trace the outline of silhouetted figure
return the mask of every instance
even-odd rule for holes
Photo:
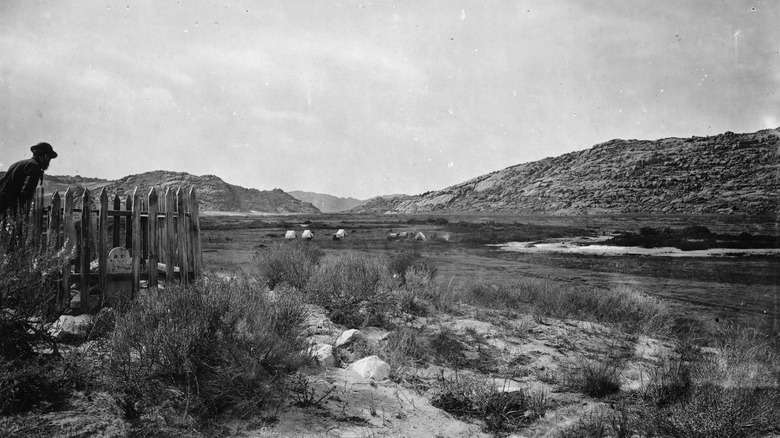
[[[31,150],[33,154],[32,158],[16,162],[9,167],[8,171],[0,180],[0,216],[5,216],[9,213],[14,216],[20,212],[24,213],[28,211],[30,202],[34,196],[36,187],[42,180],[44,172],[49,166],[50,160],[58,156],[50,144],[44,142],[32,146]]]

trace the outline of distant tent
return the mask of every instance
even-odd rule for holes
[[[399,235],[398,233],[388,233],[387,235],[387,239],[390,240],[394,240],[398,239]]]
[[[425,235],[421,232],[419,232],[414,236],[414,240],[421,240],[425,241],[426,239]]]
[[[308,230],[304,230],[301,236],[301,238],[303,238],[309,240],[313,238],[314,237],[313,233],[310,230],[306,229]]]
[[[407,238],[409,234],[408,232],[399,232],[398,235],[399,238]]]
[[[336,237],[338,238],[342,238],[347,236],[347,234],[345,230],[343,229],[339,229],[335,234]]]
[[[294,239],[297,237],[296,232],[292,230],[288,230],[287,232],[286,230],[285,238],[288,239]]]

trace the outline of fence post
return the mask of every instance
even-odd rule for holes
[[[69,187],[65,193],[65,203],[63,213],[63,227],[64,239],[63,246],[67,255],[67,259],[63,267],[62,282],[63,283],[62,300],[61,304],[69,307],[70,299],[70,283],[71,265],[72,251],[75,246],[76,239],[75,236],[75,229],[73,223],[73,215],[74,193]]]
[[[192,186],[189,193],[190,197],[191,224],[192,248],[193,270],[194,277],[198,277],[201,273],[202,265],[201,242],[201,232],[199,222],[199,206],[195,189]]]
[[[125,223],[126,224],[125,231],[125,248],[132,251],[132,232],[131,217],[127,216]],[[126,198],[125,211],[132,211],[133,203],[133,199],[131,194],[127,194]]]
[[[173,211],[174,209],[174,192],[168,187],[165,193],[165,206],[166,210],[165,215],[165,243],[166,253],[165,257],[166,271],[166,284],[172,284],[174,274],[175,252],[175,235]]]
[[[141,222],[140,217],[141,209],[141,205],[139,201],[139,192],[137,187],[133,190],[132,199],[132,275],[133,279],[132,292],[132,298],[136,298],[139,290],[140,282],[140,263],[142,251],[141,244]]]
[[[183,283],[188,282],[188,266],[187,247],[186,206],[185,192],[180,188],[176,192],[177,214],[178,219],[177,226],[178,250],[178,256],[180,272],[180,278]]]
[[[47,247],[49,251],[58,251],[62,246],[60,230],[60,213],[61,201],[59,192],[55,190],[51,198],[51,211],[49,215],[49,219],[47,237]]]
[[[148,287],[156,289],[158,282],[159,237],[158,236],[158,222],[157,218],[158,212],[158,197],[156,189],[152,188],[149,193],[148,198],[149,207],[148,210],[148,245],[149,249],[148,268],[149,275],[148,280]]]
[[[98,257],[99,289],[104,299],[107,288],[107,281],[108,245],[108,196],[105,188],[103,188],[100,195],[100,203],[98,223],[99,236],[98,241]]]
[[[91,206],[90,193],[89,189],[85,189],[82,199],[81,230],[80,249],[80,265],[81,269],[80,276],[80,309],[83,314],[88,312],[89,299],[90,265],[91,227]]]

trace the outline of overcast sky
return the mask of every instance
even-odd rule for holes
[[[113,179],[157,169],[216,175],[230,183],[261,189],[302,190],[361,198],[394,193],[415,194],[444,187],[509,166],[582,149],[615,138],[651,139],[752,131],[780,126],[780,8],[777,1],[706,0],[510,1],[191,1],[1,0],[0,5],[0,163],[3,168],[30,155],[29,146],[47,140],[60,153],[48,173]]]

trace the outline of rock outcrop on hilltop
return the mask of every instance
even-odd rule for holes
[[[581,214],[624,213],[686,214],[717,213],[755,215],[780,214],[780,128],[745,134],[726,133],[709,137],[671,138],[652,141],[644,140],[612,140],[585,150],[514,166],[443,189],[415,196],[402,196],[391,198],[375,198],[351,211],[357,213],[487,212],[513,212],[531,214],[576,215]]]
[[[78,200],[85,187],[95,191],[105,188],[111,197],[117,194],[123,199],[137,187],[145,194],[153,187],[157,188],[161,195],[169,187],[175,190],[180,187],[196,187],[199,203],[202,210],[230,212],[253,212],[283,214],[320,214],[319,210],[309,203],[300,201],[280,189],[265,191],[250,189],[230,184],[213,175],[197,176],[182,172],[160,171],[153,171],[129,176],[113,181],[78,178],[63,176],[47,176],[44,183],[45,190],[50,193],[57,189],[62,193],[68,187],[73,187]]]

